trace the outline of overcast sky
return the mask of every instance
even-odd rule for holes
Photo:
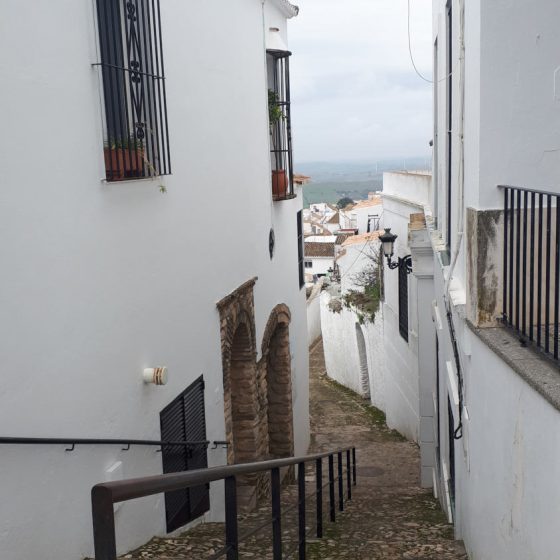
[[[428,156],[431,137],[431,85],[421,80],[415,73],[408,54],[407,15],[407,0],[290,0],[301,8],[299,15],[289,21],[289,44],[293,54],[291,62],[292,113],[295,159],[300,162],[318,161],[371,160],[393,157]],[[421,72],[431,79],[431,0],[411,0],[411,34],[414,59]]]

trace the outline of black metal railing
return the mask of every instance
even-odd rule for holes
[[[211,443],[214,449],[220,446],[227,446],[229,442],[223,441],[172,441],[150,440],[128,439],[94,438],[44,438],[22,437],[0,437],[0,445],[60,445],[71,446],[65,450],[69,452],[74,450],[76,445],[117,445],[124,446],[122,450],[127,451],[133,446],[176,447],[196,448],[197,447],[208,447]]]
[[[518,333],[523,343],[533,345],[555,360],[559,360],[560,261],[560,214],[557,210],[560,206],[560,193],[509,186],[500,186],[504,191],[504,240],[503,263],[503,323]]]
[[[104,108],[104,155],[107,181],[115,181],[171,174],[167,112],[162,33],[159,0],[97,0],[97,16],[100,62],[93,65],[101,67],[102,73]]]
[[[315,511],[316,519],[315,532],[318,539],[323,537],[323,489],[329,487],[329,518],[331,522],[336,522],[336,485],[338,489],[338,510],[344,511],[344,491],[345,481],[347,500],[352,498],[352,485],[356,485],[356,449],[352,447],[329,452],[299,457],[225,466],[98,484],[92,488],[92,504],[95,560],[116,560],[115,522],[113,504],[134,499],[223,480],[225,485],[225,545],[211,557],[214,558],[225,557],[229,560],[237,560],[239,555],[239,544],[271,524],[272,528],[272,546],[273,560],[282,560],[283,553],[282,513],[298,508],[298,536],[296,549],[300,560],[306,558],[306,499],[315,496],[316,507]],[[239,536],[238,525],[237,478],[242,476],[270,471],[271,495],[271,518],[243,535]],[[298,485],[298,496],[296,504],[282,510],[280,469],[297,465]],[[315,488],[312,494],[306,495],[305,466],[310,463],[315,465]],[[327,483],[323,482],[323,461],[326,457],[328,461]],[[335,456],[337,464],[337,475],[335,478]],[[344,455],[346,460],[346,469],[344,469]],[[290,557],[291,551],[284,559]]]
[[[269,93],[268,93],[271,147],[272,184],[273,200],[283,200],[294,197],[292,141],[291,128],[290,74],[289,69],[289,58],[292,54],[288,51],[274,50],[267,50],[267,58]]]

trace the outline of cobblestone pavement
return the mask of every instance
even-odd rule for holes
[[[345,512],[338,512],[335,525],[327,521],[328,499],[325,495],[325,522],[323,539],[308,541],[306,558],[326,560],[345,558],[357,560],[399,559],[468,560],[462,544],[454,540],[452,530],[431,492],[419,488],[419,448],[387,428],[382,414],[353,393],[326,378],[322,344],[320,340],[310,351],[310,407],[312,440],[311,451],[325,451],[353,444],[357,450],[357,486],[353,487],[352,500],[345,503]],[[170,539],[154,539],[148,544],[122,558],[170,560],[211,558],[224,544],[223,525],[207,523],[198,526],[182,536]],[[249,539],[241,546],[240,558],[272,559],[269,523],[263,534]],[[297,551],[290,555],[297,543],[297,516],[294,510],[283,515],[284,558],[297,558]],[[238,531],[242,534],[270,519],[270,507],[264,504],[256,513],[240,516]],[[297,493],[294,486],[287,486],[283,491],[284,511],[295,502]],[[307,500],[309,534],[314,534],[314,501]],[[308,494],[315,486],[311,471],[306,478]]]

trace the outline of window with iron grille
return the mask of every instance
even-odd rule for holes
[[[104,116],[104,156],[107,181],[113,181],[171,174],[164,68],[159,0],[97,0],[100,62],[103,86]]]
[[[273,200],[283,200],[294,196],[293,182],[292,146],[291,131],[290,92],[289,63],[290,51],[267,50],[268,97],[271,155]]]
[[[402,265],[398,267],[399,275],[398,287],[399,293],[399,331],[401,336],[408,342],[408,275],[406,266]]]
[[[301,288],[305,285],[304,264],[304,244],[303,230],[302,215],[302,211],[297,211],[297,231],[298,253],[298,261],[299,283],[299,287]]]

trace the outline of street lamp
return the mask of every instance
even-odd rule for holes
[[[385,228],[385,233],[379,236],[379,239],[382,245],[383,254],[386,256],[389,269],[402,268],[408,273],[412,273],[412,262],[411,255],[407,255],[404,257],[398,257],[397,263],[391,260],[394,253],[394,243],[397,238],[397,235],[391,233],[391,228]]]

